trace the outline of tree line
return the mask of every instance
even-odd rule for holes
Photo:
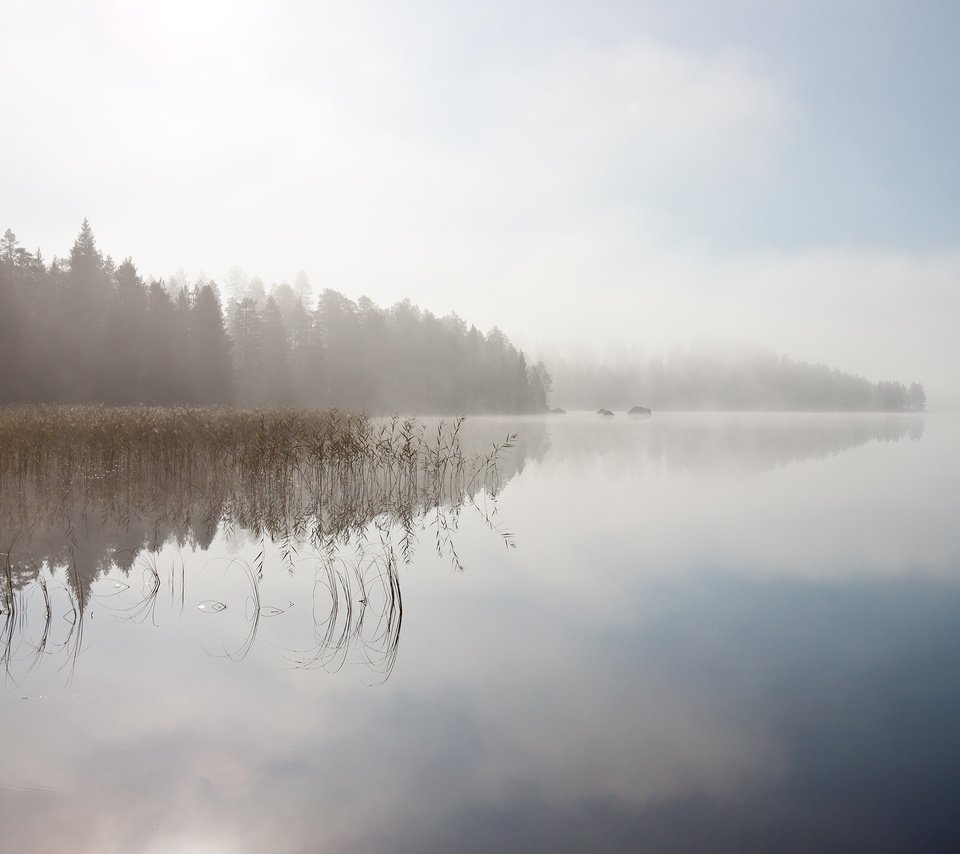
[[[206,280],[189,287],[184,277],[144,281],[130,257],[118,265],[100,251],[86,219],[67,257],[46,263],[40,253],[24,250],[9,229],[0,241],[0,403],[210,404],[327,406],[378,413],[536,412],[546,410],[551,378],[542,362],[528,366],[525,356],[497,327],[485,334],[454,315],[438,317],[405,301],[385,310],[363,296],[357,302],[330,288],[314,299],[305,274],[267,290],[261,281],[231,270],[224,307],[216,284]]]
[[[386,310],[364,296],[355,301],[330,288],[315,297],[305,273],[267,289],[262,281],[231,269],[222,292],[212,280],[188,284],[185,274],[145,282],[129,257],[118,265],[100,251],[86,219],[67,257],[46,263],[40,252],[27,252],[9,229],[0,240],[0,403],[200,404],[333,407],[372,413],[545,412],[552,390],[555,405],[571,409],[627,409],[637,404],[655,409],[923,411],[927,398],[920,383],[875,382],[819,364],[811,364],[764,352],[736,358],[692,350],[634,364],[614,366],[552,359],[550,372],[541,360],[532,365],[496,326],[485,334],[452,314],[442,318],[404,301]]]
[[[594,409],[601,407],[624,409],[637,405],[663,410],[810,411],[923,411],[926,406],[926,393],[921,383],[906,384],[887,380],[876,382],[820,364],[804,362],[767,352],[737,355],[691,350],[630,364],[610,365],[552,360],[554,399],[561,407]]]

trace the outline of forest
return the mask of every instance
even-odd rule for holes
[[[130,257],[118,264],[100,251],[89,223],[85,219],[67,258],[45,262],[40,252],[26,251],[9,229],[0,240],[0,404],[39,403],[170,404],[331,407],[377,414],[393,413],[440,414],[545,412],[551,405],[573,409],[646,407],[679,410],[923,411],[927,398],[920,383],[876,382],[823,365],[806,363],[764,352],[735,358],[691,350],[640,363],[614,366],[556,359],[528,364],[526,357],[496,326],[485,334],[453,314],[441,318],[404,300],[389,309],[327,288],[315,296],[305,273],[270,287],[233,269],[224,287],[203,278],[190,285],[182,272],[166,281],[142,278]]]
[[[821,364],[803,362],[769,352],[740,353],[693,349],[673,352],[664,357],[615,365],[551,359],[553,398],[559,407],[596,410],[599,406],[625,410],[636,404],[660,410],[794,411],[868,411],[891,412],[925,411],[926,394],[922,384],[883,380],[877,382]]]
[[[0,241],[0,403],[191,404],[333,407],[371,413],[513,413],[545,411],[550,378],[543,364],[528,365],[524,356],[497,327],[484,334],[455,315],[438,317],[405,301],[385,310],[363,296],[356,302],[329,288],[314,298],[305,274],[267,289],[259,279],[234,274],[224,308],[216,283],[202,280],[190,286],[182,279],[144,281],[130,257],[117,264],[98,249],[90,224],[85,220],[67,258],[45,263],[41,253],[23,249],[10,229]]]

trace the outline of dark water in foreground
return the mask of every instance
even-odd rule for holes
[[[657,415],[638,421],[591,416],[468,423],[478,447],[515,429],[521,438],[501,464],[499,487],[472,488],[432,509],[417,504],[415,519],[387,515],[327,553],[251,533],[250,508],[218,526],[221,505],[131,492],[77,508],[31,496],[15,530],[1,531],[17,605],[0,615],[5,671],[0,677],[0,850],[77,852],[898,851],[960,851],[960,422],[946,417]]]

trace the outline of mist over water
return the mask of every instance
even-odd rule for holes
[[[334,407],[377,414],[543,413],[553,404],[572,409],[652,407],[661,410],[814,411],[926,411],[927,397],[922,383],[869,379],[822,364],[799,361],[771,352],[700,348],[672,351],[667,357],[639,358],[611,365],[585,359],[570,361],[555,353],[546,359],[531,360],[495,325],[485,334],[453,312],[440,317],[403,299],[387,309],[362,296],[356,300],[328,287],[315,298],[308,276],[301,270],[292,286],[285,281],[270,286],[233,268],[225,288],[203,276],[191,285],[181,273],[169,280],[144,279],[129,256],[118,266],[100,250],[86,218],[65,262],[27,251],[9,228],[0,243],[0,362],[0,404],[212,405]]]
[[[18,622],[4,608],[5,667],[2,709],[7,728],[0,806],[8,840],[22,850],[127,851],[197,846],[251,852],[282,840],[282,850],[584,850],[632,851],[647,844],[662,850],[891,850],[953,847],[950,815],[957,739],[951,719],[960,595],[955,572],[960,554],[950,498],[959,473],[956,420],[935,416],[684,415],[604,420],[594,415],[467,421],[460,439],[469,453],[518,434],[500,458],[496,479],[429,503],[339,517],[345,534],[326,546],[283,536],[303,505],[284,497],[280,518],[240,482],[225,482],[222,500],[183,491],[174,478],[151,498],[108,478],[80,496],[27,483],[4,491],[4,531],[25,505],[32,523],[12,551]],[[75,558],[52,546],[72,519]],[[67,637],[80,615],[83,635],[75,651]],[[208,506],[245,508],[221,517]]]
[[[960,604],[960,381],[960,113],[949,99],[960,81],[960,4],[619,0],[432,2],[9,0],[0,12],[0,75],[4,80],[0,209],[0,854],[570,852],[958,852]]]

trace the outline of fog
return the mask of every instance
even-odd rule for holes
[[[513,424],[531,441],[505,456],[498,519],[516,534],[517,548],[507,549],[481,516],[466,507],[455,537],[466,568],[458,573],[432,547],[431,511],[413,566],[401,566],[404,613],[395,666],[386,682],[360,654],[330,672],[291,667],[291,657],[324,630],[329,596],[314,580],[324,561],[303,552],[292,573],[262,530],[302,505],[273,480],[246,485],[205,458],[191,469],[155,471],[147,459],[131,482],[92,455],[64,491],[50,487],[55,457],[19,483],[15,471],[0,484],[0,526],[15,542],[21,602],[7,679],[18,678],[0,698],[7,731],[0,818],[15,850],[100,852],[188,850],[377,851],[633,851],[648,838],[674,850],[910,850],[914,838],[953,851],[952,801],[956,746],[955,628],[960,606],[955,568],[960,548],[954,513],[957,419],[940,416],[675,415],[634,422],[588,418],[469,419],[464,448],[483,447]],[[243,602],[250,588],[242,568],[267,546],[261,603],[286,610],[257,622]],[[70,564],[88,599],[83,619],[69,620]],[[245,512],[215,533],[209,522],[234,503]],[[39,563],[49,585],[51,610],[31,577]],[[362,506],[337,504],[347,522],[368,519]],[[224,656],[239,648],[249,627],[259,632],[239,661]],[[216,616],[197,608],[212,599],[229,606]],[[73,660],[63,640],[84,631]],[[356,498],[379,500],[377,488]],[[44,640],[51,655],[34,656]]]
[[[271,286],[305,271],[318,294],[326,288],[388,308],[406,299],[441,318],[453,312],[485,332],[496,326],[524,353],[640,347],[657,357],[709,338],[841,368],[869,378],[925,383],[932,409],[960,400],[956,377],[960,265],[956,112],[943,100],[958,72],[957,11],[948,5],[876,4],[629,3],[423,4],[206,3],[97,1],[86,4],[4,2],[0,70],[8,81],[0,153],[9,167],[0,208],[0,229],[12,228],[29,251],[64,252],[88,216],[104,250],[133,257],[144,278],[226,281],[234,264]]]
[[[293,283],[272,284],[269,295],[262,280],[230,268],[225,311],[216,281],[200,279],[191,286],[181,271],[169,280],[144,280],[129,256],[118,265],[100,250],[89,222],[85,219],[67,258],[46,263],[41,252],[29,253],[8,228],[0,244],[0,404],[86,403],[122,405],[237,404],[244,406],[327,407],[367,413],[545,413],[554,402],[611,417],[610,405],[633,414],[650,414],[650,409],[919,412],[926,410],[926,393],[921,383],[875,382],[820,364],[809,364],[773,354],[693,350],[645,361],[637,357],[615,366],[557,357],[530,363],[496,325],[485,334],[453,313],[440,317],[405,300],[385,309],[365,296],[356,301],[328,287],[315,300],[309,277],[301,270]]]
[[[960,316],[960,2],[890,0],[486,0],[86,0],[0,0],[0,159],[0,733],[0,850],[38,852],[313,852],[960,851],[952,792],[960,791],[959,650]]]

